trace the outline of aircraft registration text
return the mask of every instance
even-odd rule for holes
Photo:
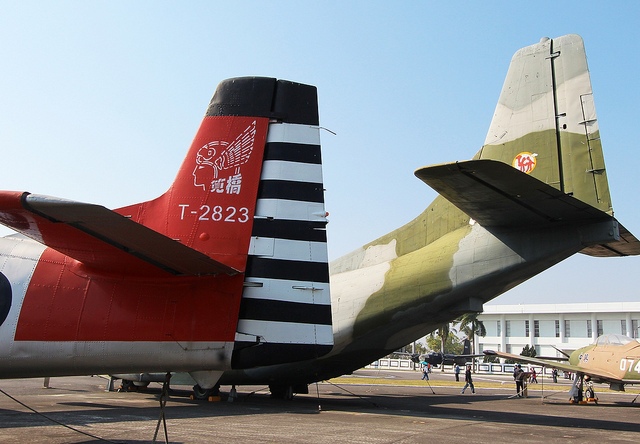
[[[180,220],[183,220],[190,215],[196,216],[200,221],[229,222],[234,222],[245,223],[249,221],[249,209],[245,207],[237,208],[233,206],[227,206],[226,208],[220,205],[216,205],[212,207],[208,205],[203,205],[197,210],[189,210],[190,204],[179,204],[181,211]]]

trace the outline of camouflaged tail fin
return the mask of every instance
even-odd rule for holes
[[[483,147],[475,158],[499,160],[506,163],[612,216],[613,212],[585,52],[581,36],[568,35],[554,39],[543,38],[539,43],[521,49],[513,56],[503,88]]]

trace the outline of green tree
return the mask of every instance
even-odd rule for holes
[[[534,346],[525,345],[525,346],[520,354],[520,355],[530,357],[536,357],[536,353],[537,354]]]
[[[427,353],[427,348],[422,343],[415,341],[415,349],[413,346],[413,342],[406,345],[394,352],[388,355],[387,357],[393,359],[407,359],[412,353],[423,354]]]
[[[442,324],[439,328],[430,334],[431,337],[434,337],[434,335],[439,339],[440,345],[439,349],[442,354],[446,353],[445,352],[446,341],[448,337],[451,330],[451,326],[450,322],[445,324]],[[435,346],[432,350],[436,350]]]
[[[446,353],[454,354],[458,354],[462,353],[463,349],[463,344],[457,336],[451,331],[445,342],[445,347]],[[441,347],[441,339],[439,335],[435,332],[426,337],[427,349],[435,351],[440,351]]]
[[[493,356],[487,355],[485,355],[483,359],[483,362],[486,363],[498,363],[500,362],[498,357],[494,355]]]
[[[475,312],[466,313],[459,317],[456,321],[460,324],[459,328],[460,332],[464,334],[469,340],[471,344],[471,353],[474,354],[476,353],[475,348],[475,339],[476,335],[482,337],[486,336],[486,329],[483,322],[478,319],[479,313]]]
[[[451,324],[447,323],[442,325],[427,337],[427,345],[433,350],[439,349],[442,354],[448,353],[457,354],[462,353],[463,346],[456,334],[456,330],[452,328]],[[441,371],[444,371],[444,366],[441,366]]]
[[[463,333],[470,342],[471,346],[471,354],[476,354],[475,345],[475,339],[476,335],[482,337],[486,336],[486,329],[483,322],[478,319],[479,312],[470,312],[464,314],[455,320],[460,323],[459,328],[461,333]],[[476,359],[473,357],[473,371],[476,372]]]
[[[536,357],[536,351],[534,346],[525,345],[522,350],[523,351],[519,354],[522,356],[532,357]],[[507,364],[515,364],[516,362],[515,360],[511,359],[506,359],[505,362]]]

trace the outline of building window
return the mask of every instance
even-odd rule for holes
[[[511,322],[510,320],[506,320],[505,323],[505,333],[506,337],[510,337],[511,335]]]
[[[529,320],[525,320],[525,336],[528,337],[530,335]]]
[[[568,338],[571,336],[570,333],[570,322],[569,320],[565,320],[564,322],[565,332],[565,337]]]
[[[501,322],[499,319],[497,322],[497,336],[501,336]]]
[[[555,320],[555,337],[559,338],[560,336],[560,322],[559,320]]]
[[[539,322],[539,320],[534,320],[534,337],[539,337],[540,333]]]
[[[592,337],[592,325],[591,320],[587,320],[587,337]]]
[[[627,335],[627,327],[626,320],[621,320],[621,334],[623,335]]]
[[[638,327],[639,329],[638,320],[632,320],[631,333],[631,337],[634,338],[638,338],[639,336],[639,334]]]
[[[601,336],[603,333],[603,322],[602,320],[598,320],[596,321],[597,327],[597,336]]]

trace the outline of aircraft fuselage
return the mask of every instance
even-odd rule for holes
[[[73,374],[94,373],[97,361],[107,372],[118,373],[147,369],[155,371],[206,369],[229,370],[236,326],[234,322],[224,323],[226,310],[232,310],[230,294],[242,292],[242,276],[221,276],[205,278],[164,279],[160,278],[131,280],[117,275],[98,274],[84,268],[76,261],[26,238],[7,237],[0,239],[0,251],[4,262],[1,272],[10,284],[2,298],[11,307],[0,327],[0,373],[5,377],[51,376]],[[218,317],[219,322],[211,322],[211,312]]]

